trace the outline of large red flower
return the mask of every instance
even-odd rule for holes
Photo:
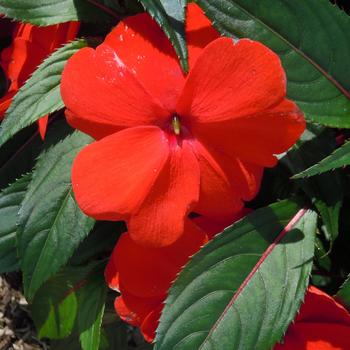
[[[295,321],[289,328],[284,339],[284,345],[280,344],[275,346],[274,350],[346,350],[350,349],[350,314],[339,304],[332,298],[315,287],[311,286],[306,294],[305,301],[300,310],[300,312]]]
[[[185,218],[191,211],[213,218],[229,218],[241,209],[244,201],[252,199],[258,191],[263,168],[274,166],[277,162],[275,155],[285,151],[295,142],[305,128],[303,116],[295,104],[286,99],[286,78],[278,56],[262,44],[245,39],[235,42],[229,38],[221,38],[196,5],[188,5],[186,30],[190,68],[189,75],[183,74],[172,46],[155,22],[145,13],[123,20],[97,49],[86,48],[78,52],[68,61],[63,74],[61,88],[62,96],[68,110],[67,118],[72,126],[93,136],[97,141],[83,149],[75,160],[72,172],[73,188],[78,204],[87,215],[104,220],[126,220],[130,236],[140,244],[151,246],[166,246],[176,241],[183,232]]]
[[[7,93],[4,97],[0,99],[0,119],[2,119],[7,109],[11,103],[13,97],[31,75],[47,56],[63,44],[75,38],[79,28],[79,22],[69,22],[61,24],[44,27],[38,27],[30,24],[16,23],[12,35],[12,43],[8,48],[4,49],[1,55],[0,64],[8,78],[10,85]],[[44,115],[38,122],[41,136],[44,137],[46,129],[48,117]],[[3,22],[7,29],[11,30],[7,22]]]

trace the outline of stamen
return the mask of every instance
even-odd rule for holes
[[[172,119],[172,125],[174,132],[176,135],[180,135],[181,131],[181,125],[179,117],[176,115],[174,115]]]

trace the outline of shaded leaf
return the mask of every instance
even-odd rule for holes
[[[140,1],[146,10],[157,22],[163,30],[172,43],[178,56],[179,56],[181,65],[184,71],[188,72],[188,54],[185,37],[185,29],[184,25],[186,0],[140,0]]]
[[[23,86],[15,96],[6,114],[6,116],[0,127],[0,146],[6,142],[20,130],[30,125],[43,116],[63,108],[64,106],[60,93],[60,82],[62,72],[67,60],[77,51],[82,48],[88,46],[87,41],[83,40],[77,40],[64,46],[56,51],[44,61]]]
[[[325,227],[324,231],[327,239],[333,242],[338,235],[339,227],[339,219],[340,209],[343,202],[344,195],[342,185],[342,174],[336,170],[333,174],[324,174],[308,179],[302,179],[296,181],[314,204],[321,215]],[[298,172],[308,167],[316,162],[325,155],[329,153],[336,148],[335,138],[332,132],[323,128],[318,128],[309,126],[300,139],[281,161],[288,166],[292,173]]]
[[[327,157],[323,159],[318,163],[299,173],[293,176],[292,178],[295,179],[314,176],[314,175],[321,174],[330,170],[333,170],[337,168],[345,166],[350,164],[350,142],[347,142],[339,148],[335,150],[332,154]]]
[[[61,339],[70,335],[74,328],[78,310],[78,302],[77,291],[83,287],[85,279],[92,269],[96,267],[96,262],[82,267],[76,268],[67,267],[48,280],[38,291],[30,307],[32,317],[38,330],[38,334],[41,338],[46,337],[52,339]]]
[[[335,296],[336,300],[340,302],[342,304],[349,310],[350,310],[350,274],[339,290]]]
[[[89,137],[79,132],[75,132],[53,147],[41,154],[36,166],[19,214],[19,225],[17,233],[19,254],[21,259],[21,266],[23,273],[24,290],[27,298],[32,299],[36,291],[49,277],[53,275],[66,263],[80,243],[87,235],[93,226],[94,221],[83,214],[77,206],[72,193],[70,175],[72,162],[79,150],[91,141]]]
[[[101,328],[102,320],[104,313],[107,291],[107,287],[104,278],[103,269],[98,269],[87,281],[85,285],[78,292],[79,299],[78,326],[80,337],[81,346],[83,350],[98,350],[100,344]]]
[[[261,42],[268,46],[280,56],[288,78],[288,95],[292,100],[296,101],[309,121],[323,124],[328,126],[350,128],[350,64],[350,17],[326,0],[307,0],[301,1],[279,0],[196,0],[221,33],[229,36],[250,38]]]
[[[202,248],[185,267],[171,288],[162,313],[157,331],[155,349],[164,350],[179,349],[183,350],[210,349],[271,349],[274,344],[279,341],[297,312],[305,293],[312,264],[316,223],[316,215],[311,211],[302,210],[293,202],[283,201],[265,208],[257,210],[227,229]]]
[[[20,205],[24,197],[26,190],[31,178],[31,174],[27,174],[9,186],[0,193],[0,223],[1,221],[0,230],[0,273],[15,271],[19,266],[19,260],[17,256],[16,239],[16,231],[17,227],[16,225],[17,215],[20,208]]]

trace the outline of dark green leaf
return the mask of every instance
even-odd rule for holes
[[[20,208],[20,205],[24,197],[26,190],[31,178],[31,174],[27,174],[5,189],[0,194],[0,223],[1,221],[0,230],[0,273],[9,272],[18,269],[19,264],[19,260],[17,256],[16,239],[16,231],[17,227],[16,225],[17,215]]]
[[[197,1],[220,32],[228,36],[245,37],[260,41],[276,52],[280,57],[287,74],[288,82],[288,96],[297,102],[308,120],[330,126],[350,128],[350,64],[350,17],[326,0],[306,0],[300,1],[276,0],[198,0]]]
[[[65,268],[47,281],[38,291],[30,307],[31,313],[38,331],[39,337],[46,337],[52,339],[60,339],[69,336],[73,330],[78,310],[78,300],[77,291],[83,287],[85,279],[92,269],[96,267],[96,262],[85,267],[75,268]]]
[[[154,18],[164,31],[172,43],[179,58],[183,69],[186,73],[188,70],[188,54],[185,37],[185,31],[184,27],[185,13],[186,0],[139,0],[143,5],[149,14]]]
[[[33,123],[41,117],[65,107],[60,94],[60,82],[62,72],[67,60],[77,51],[82,48],[88,46],[87,41],[83,40],[76,40],[57,50],[43,62],[30,78],[19,91],[14,98],[7,112],[4,120],[1,125],[0,132],[0,147],[14,135],[19,131]]]
[[[103,270],[99,269],[89,278],[84,286],[78,292],[79,299],[78,326],[81,345],[83,350],[98,350],[100,344],[101,326],[104,313],[107,291],[107,287],[104,278]]]
[[[92,4],[87,0],[0,0],[0,13],[4,14],[8,17],[24,22],[29,22],[36,25],[45,26],[64,22],[82,20],[80,21],[93,22],[103,22],[111,20],[111,16],[106,13],[99,8]]]
[[[180,349],[184,350],[225,349],[271,349],[276,342],[280,340],[290,323],[294,318],[303,298],[307,286],[312,264],[316,223],[316,214],[310,211],[302,210],[293,202],[283,201],[265,208],[257,210],[218,235],[198,252],[185,267],[171,288],[163,310],[157,332],[155,349],[162,350]]]
[[[350,310],[350,274],[339,290],[336,295],[335,298],[349,310]]]
[[[345,166],[350,164],[350,142],[347,142],[341,147],[335,150],[332,154],[327,157],[323,159],[318,163],[303,171],[293,176],[294,179],[309,177],[319,174],[341,167]]]
[[[70,175],[72,162],[79,150],[91,140],[89,137],[79,132],[75,132],[47,151],[42,153],[37,163],[29,186],[19,214],[19,225],[17,233],[19,254],[21,259],[25,295],[31,300],[37,289],[62,266],[66,263],[82,240],[86,237],[95,222],[83,214],[78,207],[74,199],[71,187]]]
[[[336,171],[332,173],[323,174],[309,179],[304,179],[296,181],[303,190],[315,205],[322,217],[325,227],[324,231],[328,240],[332,242],[338,236],[339,224],[339,215],[344,196],[340,172]],[[309,127],[302,136],[301,138],[282,160],[289,168],[292,173],[300,172],[334,150],[336,146],[335,142],[335,138],[332,132],[323,128]]]

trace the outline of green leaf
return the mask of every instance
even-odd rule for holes
[[[78,311],[78,298],[77,293],[84,284],[84,280],[91,270],[97,266],[96,262],[82,267],[76,268],[67,267],[48,280],[38,291],[30,307],[31,315],[35,323],[40,338],[61,339],[67,337],[72,333],[75,323]]]
[[[326,0],[305,0],[301,1],[277,0],[197,0],[198,4],[202,7],[219,31],[225,35],[237,37],[247,37],[261,42],[268,46],[280,56],[288,78],[288,97],[296,101],[308,120],[328,126],[350,128],[350,122],[350,58],[350,17]]]
[[[335,296],[335,299],[345,306],[349,311],[350,309],[350,274],[339,290]]]
[[[59,143],[42,154],[37,162],[30,184],[19,213],[19,225],[17,233],[19,254],[21,259],[21,266],[23,273],[24,290],[27,298],[32,299],[38,288],[62,266],[66,263],[80,243],[87,235],[95,222],[83,214],[78,207],[74,199],[71,187],[70,175],[72,162],[78,152],[82,147],[90,142],[91,138],[79,132],[75,132]]]
[[[26,174],[14,183],[9,186],[0,193],[0,223],[1,221],[0,230],[0,273],[15,271],[19,266],[19,260],[17,256],[16,239],[16,231],[17,227],[16,225],[17,215],[20,208],[20,205],[24,197],[26,190],[31,178],[31,174]]]
[[[157,332],[155,350],[236,349],[271,349],[274,344],[279,341],[290,323],[294,318],[303,298],[307,285],[312,263],[316,222],[316,215],[311,211],[302,210],[293,202],[283,201],[265,208],[257,210],[227,229],[202,248],[185,267],[171,288],[163,310]]]
[[[6,114],[6,116],[0,127],[0,147],[19,131],[30,125],[43,116],[63,108],[64,104],[61,98],[60,91],[60,86],[61,74],[68,59],[78,50],[88,45],[87,40],[76,40],[57,50],[43,62],[19,91],[15,96]]]
[[[306,177],[310,177],[319,174],[341,167],[345,166],[350,164],[350,142],[347,142],[339,148],[335,150],[332,154],[325,158],[320,161],[320,162],[297,174],[292,177],[293,179],[297,179]]]
[[[107,287],[104,278],[103,270],[99,269],[87,282],[84,286],[78,293],[79,297],[78,328],[79,329],[81,346],[83,350],[98,350],[100,344],[101,328],[102,320],[104,313],[107,291]]]
[[[163,30],[172,43],[179,58],[183,69],[186,73],[188,70],[188,53],[186,44],[184,23],[185,15],[186,0],[140,0],[140,1],[146,10],[157,22]]]
[[[112,17],[91,3],[87,0],[0,0],[0,12],[6,16],[22,22],[28,22],[37,25],[46,26],[59,23],[71,21],[100,22],[110,21]]]
[[[296,182],[302,189],[314,204],[321,215],[325,227],[324,231],[327,239],[333,242],[338,235],[339,227],[339,217],[340,211],[343,201],[344,193],[342,185],[342,174],[336,170],[333,174],[327,173],[308,179],[297,180]],[[334,150],[336,146],[335,142],[335,138],[332,131],[319,128],[309,126],[300,139],[296,144],[281,161],[288,166],[292,173],[295,173],[305,169]]]

